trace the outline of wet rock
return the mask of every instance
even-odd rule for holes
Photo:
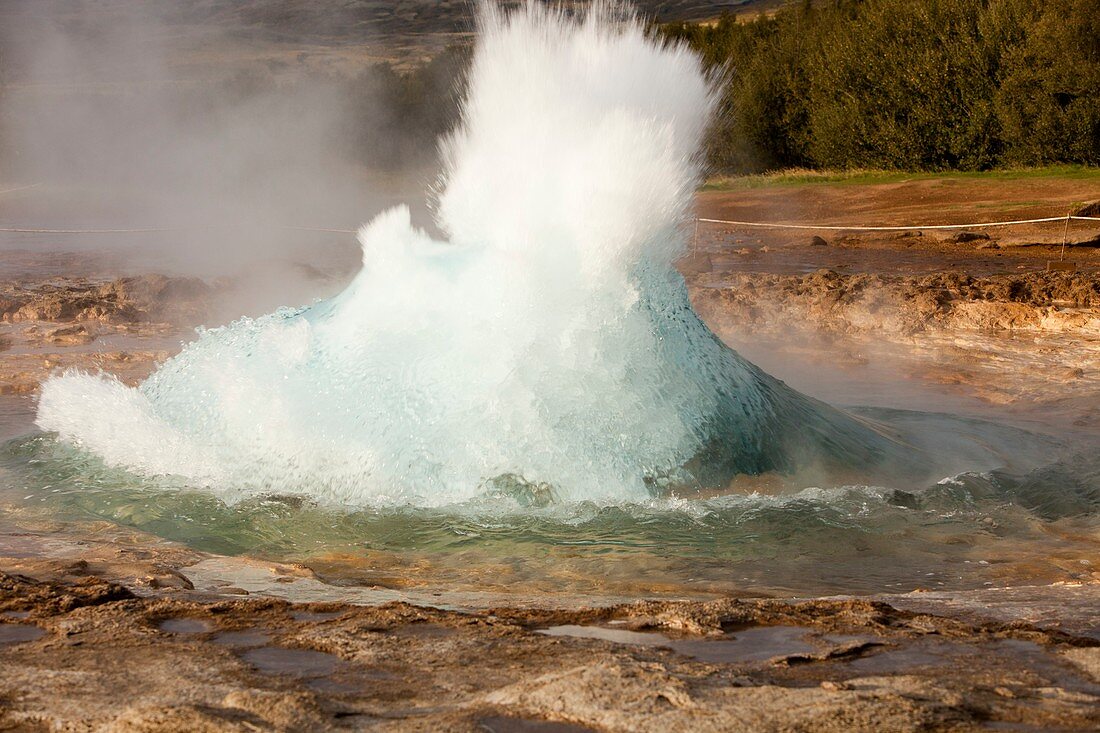
[[[976,241],[987,241],[991,239],[990,235],[984,232],[966,231],[962,231],[955,234],[948,239],[949,243],[959,244],[968,243]]]
[[[39,627],[31,624],[5,623],[0,623],[0,646],[9,645],[21,644],[40,639],[45,635],[45,631]]]
[[[139,706],[128,709],[104,727],[104,733],[253,733],[266,727],[262,718],[238,709],[191,705],[160,706],[155,704]]]
[[[1076,666],[1085,672],[1092,678],[1100,683],[1100,647],[1086,647],[1070,649],[1063,652],[1064,657]]]
[[[1100,201],[1096,201],[1085,205],[1073,212],[1073,216],[1094,217],[1100,217]]]
[[[94,577],[81,578],[68,583],[42,582],[23,576],[0,573],[0,610],[20,610],[35,609],[50,613],[63,613],[78,608],[93,606],[134,598],[133,594],[122,586]]]
[[[728,686],[694,695],[685,681],[669,673],[664,666],[618,660],[570,669],[519,682],[488,696],[487,701],[533,714],[567,720],[607,730],[730,731],[782,730],[853,731],[891,731],[944,728],[973,721],[973,716],[962,708],[961,697],[944,700],[944,693],[929,686],[906,685],[904,678],[881,679],[853,691],[815,687],[790,688],[776,685]]]
[[[321,730],[329,721],[320,707],[315,693],[303,691],[271,691],[251,689],[233,691],[226,695],[222,702],[225,707],[244,711],[261,717],[271,725],[300,730]]]
[[[323,677],[332,674],[340,664],[340,660],[332,654],[305,649],[296,649],[277,647],[263,646],[246,651],[242,656],[243,660],[263,674],[278,675],[289,675],[294,677],[307,678]]]
[[[73,325],[60,327],[49,329],[42,334],[43,340],[56,345],[78,345],[90,343],[95,340],[96,336],[84,325]]]
[[[194,590],[194,586],[188,578],[178,571],[170,568],[162,568],[158,574],[146,576],[145,581],[149,587],[162,590],[167,589]]]
[[[575,724],[507,716],[492,716],[479,719],[476,722],[480,729],[489,733],[595,733],[593,729]]]
[[[485,699],[492,704],[521,709],[550,717],[560,717],[565,710],[574,721],[616,729],[644,729],[647,724],[662,727],[662,719],[669,723],[678,717],[676,710],[690,710],[697,707],[686,684],[669,673],[659,664],[639,665],[628,659],[615,659],[591,665],[586,665],[547,674],[523,681],[489,694]]]
[[[977,277],[956,273],[913,276],[856,273],[848,275],[824,268],[809,274],[787,275],[744,273],[728,275],[726,287],[695,290],[694,302],[702,317],[720,329],[724,321],[736,323],[739,330],[788,332],[792,329],[809,329],[816,333],[871,333],[907,336],[932,330],[962,330],[999,331],[1007,329],[1027,329],[1038,331],[1100,333],[1100,276],[1084,273],[1037,272]]]
[[[212,628],[208,622],[201,619],[183,618],[170,618],[162,621],[158,624],[158,628],[166,633],[175,634],[198,634],[210,632]]]
[[[513,499],[522,507],[547,507],[559,501],[555,491],[551,485],[543,482],[531,482],[515,474],[503,474],[487,481],[483,487],[488,494],[494,496]]]
[[[30,720],[54,729],[134,731],[353,730],[382,725],[391,730],[478,730],[479,721],[491,720],[501,730],[708,731],[804,730],[825,731],[888,731],[970,729],[987,720],[1076,729],[1095,728],[1097,700],[1070,664],[1049,664],[1050,648],[1074,664],[1089,664],[1094,641],[1019,623],[975,624],[926,613],[912,613],[869,599],[662,601],[568,611],[515,608],[468,614],[396,603],[379,606],[291,604],[281,600],[167,596],[135,597],[65,609],[61,599],[82,594],[95,577],[59,583],[0,575],[0,606],[26,608],[54,641],[0,646],[0,726],[18,729]],[[676,651],[713,643],[706,634],[770,637],[785,625],[817,651],[770,664],[739,653],[709,661]],[[544,636],[533,631],[550,621],[578,625],[612,621],[704,632],[704,638],[669,633],[665,644],[613,644],[601,639]],[[906,649],[924,643],[946,645],[964,655],[966,663],[920,666]],[[204,622],[205,633],[155,631],[164,620]],[[882,638],[890,650],[863,655],[867,645]],[[319,612],[333,616],[322,623],[301,620]],[[3,696],[7,688],[20,690],[18,697]],[[836,635],[843,628],[858,635]]]
[[[199,278],[177,278],[153,274],[117,279],[106,283],[78,278],[59,278],[33,285],[7,284],[0,286],[0,322],[47,322],[92,321],[115,324],[156,321],[169,321],[187,325],[197,324],[207,315],[212,288]]]
[[[220,592],[227,594],[245,596],[249,595],[249,591],[238,587],[232,586],[226,586],[221,588],[220,587]]]
[[[95,294],[100,303],[84,312],[86,319],[102,319],[116,316],[125,320],[169,320],[181,322],[200,322],[206,313],[207,301],[211,294],[211,288],[199,278],[174,278],[154,274],[115,280],[96,289]]]

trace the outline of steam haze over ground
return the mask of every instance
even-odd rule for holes
[[[17,226],[97,228],[164,227],[178,231],[153,236],[121,235],[107,245],[139,246],[145,254],[170,255],[166,264],[200,274],[227,273],[262,254],[266,257],[308,258],[313,248],[333,245],[333,238],[285,230],[284,226],[352,227],[389,202],[385,197],[407,184],[430,178],[429,153],[406,160],[392,153],[396,141],[385,139],[382,115],[366,98],[352,99],[347,87],[353,85],[369,96],[372,70],[365,65],[353,79],[307,75],[305,68],[277,74],[279,67],[219,59],[216,48],[231,41],[214,27],[174,34],[175,25],[142,3],[35,5],[7,10],[4,27],[3,182],[41,187],[24,207],[5,210]],[[108,244],[95,237],[63,240],[63,247]],[[355,137],[364,127],[376,134],[369,144]],[[216,49],[206,59],[202,50]]]
[[[414,222],[429,224],[423,192],[436,181],[435,138],[452,124],[456,89],[464,62],[461,48],[473,27],[470,2],[327,2],[220,0],[181,3],[128,0],[6,0],[0,4],[0,189],[35,187],[0,198],[0,226],[42,228],[169,228],[172,232],[85,236],[0,234],[0,248],[36,250],[119,250],[130,267],[212,276],[284,261],[305,262],[322,270],[353,267],[356,247],[349,234],[301,231],[285,227],[354,228],[396,201],[414,202]],[[662,17],[703,17],[744,3],[662,3]]]

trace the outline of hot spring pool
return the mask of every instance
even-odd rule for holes
[[[363,269],[343,292],[327,300],[204,331],[137,388],[103,375],[72,371],[45,381],[37,407],[37,431],[0,447],[0,498],[17,521],[78,523],[104,519],[209,552],[306,563],[335,584],[620,596],[864,592],[1074,579],[1096,562],[1100,475],[1095,451],[1036,434],[950,416],[834,407],[791,388],[724,345],[695,314],[675,262],[686,250],[688,221],[701,175],[698,145],[716,104],[716,86],[689,50],[653,41],[638,21],[602,8],[578,19],[533,3],[511,15],[486,4],[460,126],[441,143],[445,172],[434,201],[439,240],[413,225],[404,205],[381,214],[360,230]]]

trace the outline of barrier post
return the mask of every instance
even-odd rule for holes
[[[1072,210],[1067,213],[1063,236],[1063,241],[1062,243],[1059,261],[1063,260],[1068,237],[1068,231],[1072,214]]]

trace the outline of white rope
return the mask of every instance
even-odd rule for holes
[[[1075,220],[1100,221],[1100,217],[1089,217],[1072,215],[1020,220],[942,225],[873,226],[810,225],[802,224],[773,223],[696,218],[700,222],[762,228],[796,229],[803,230],[855,231],[902,231],[921,230],[972,229],[1009,226],[1025,224],[1057,222]]]
[[[340,233],[354,234],[358,231],[356,230],[329,228],[300,227],[298,226],[283,226],[279,228],[288,230],[317,232]]]
[[[215,229],[241,228],[246,225],[232,226],[228,225],[221,227],[161,228],[96,229],[73,229],[29,228],[24,227],[12,228],[0,228],[0,233],[29,233],[52,234],[119,234],[142,233],[156,233],[194,231],[199,231]],[[328,228],[288,226],[281,226],[280,229],[300,231],[338,233],[354,234],[357,230]]]
[[[131,233],[147,233],[177,231],[169,228],[147,228],[125,229],[49,229],[27,228],[0,228],[0,232],[13,233],[33,233],[56,234],[108,234]]]
[[[0,195],[4,195],[21,191],[33,189],[42,185],[40,183],[36,183],[2,190],[0,190]]]
[[[858,226],[775,223],[695,218],[696,222],[763,228],[841,231],[891,231],[973,229],[1076,220],[1100,222],[1100,217],[1093,217],[1072,215],[1033,219],[962,224],[936,225],[876,226]],[[76,229],[36,228],[22,227],[0,228],[0,233],[73,234],[111,234],[156,233],[207,230],[219,228],[240,228],[230,226],[219,227],[175,228]],[[280,226],[285,230],[330,233],[355,234],[358,230],[334,228],[289,226]]]

